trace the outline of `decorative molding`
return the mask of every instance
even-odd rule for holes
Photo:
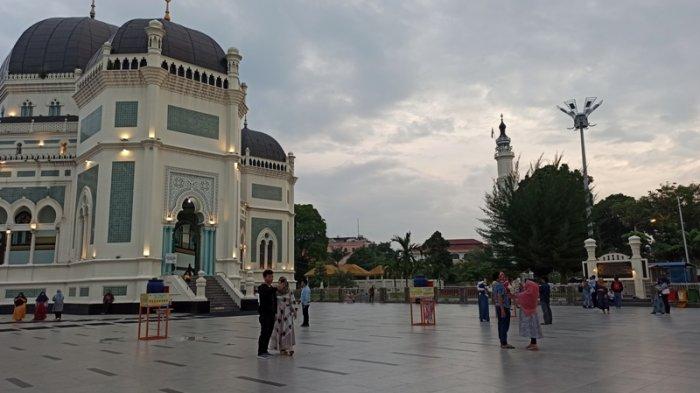
[[[170,214],[177,212],[181,209],[180,205],[184,199],[189,196],[196,196],[199,202],[203,204],[202,211],[206,218],[215,216],[218,208],[217,204],[218,196],[218,174],[181,168],[166,166],[165,171],[166,187],[164,195],[166,208]]]

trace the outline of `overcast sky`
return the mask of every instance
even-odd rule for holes
[[[224,49],[235,45],[243,54],[242,80],[248,83],[249,127],[272,135],[297,156],[296,203],[313,203],[328,222],[328,236],[355,234],[358,218],[361,232],[377,242],[411,230],[419,241],[437,229],[450,238],[476,237],[484,193],[491,189],[496,172],[490,128],[496,129],[502,112],[516,153],[524,167],[541,155],[550,160],[557,153],[577,169],[582,163],[578,136],[567,129],[572,121],[554,107],[565,99],[598,96],[606,100],[590,119],[597,124],[586,136],[590,170],[598,199],[619,192],[639,197],[664,182],[699,182],[700,167],[700,77],[700,30],[697,26],[700,4],[695,1],[426,1],[174,0],[171,5],[173,21],[212,35]],[[0,51],[4,57],[24,29],[39,20],[55,16],[79,16],[89,14],[89,0],[0,1]],[[156,0],[97,0],[97,18],[119,26],[128,19],[163,16],[164,2]]]

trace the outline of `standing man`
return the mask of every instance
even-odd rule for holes
[[[114,297],[112,293],[108,290],[106,294],[104,295],[103,300],[103,308],[104,314],[110,314],[112,309],[112,305],[114,301]]]
[[[495,309],[498,320],[498,332],[501,345],[501,349],[511,349],[515,348],[507,343],[507,335],[510,323],[510,296],[505,285],[507,279],[504,273],[500,272],[497,277],[497,281],[493,285],[492,290],[494,298]]]
[[[266,359],[272,356],[268,351],[270,338],[273,331],[277,306],[277,297],[276,299],[277,288],[271,286],[274,278],[272,270],[267,269],[263,273],[264,282],[258,287],[259,301],[259,305],[258,309],[259,315],[259,321],[261,326],[261,330],[258,342],[258,358]]]
[[[300,327],[309,327],[309,316],[308,312],[311,299],[311,292],[306,279],[302,279],[302,288],[300,297],[300,301],[302,306],[303,316],[303,322]]]
[[[539,287],[539,291],[540,303],[543,313],[544,325],[548,325],[552,324],[552,313],[550,305],[551,288],[549,284],[548,277],[544,276],[541,283]]]
[[[622,283],[619,279],[619,277],[615,276],[613,281],[611,285],[611,289],[613,293],[614,297],[614,304],[617,309],[621,308],[622,303],[622,294],[624,287]]]
[[[374,302],[375,293],[375,289],[374,285],[372,285],[369,290],[369,302],[372,303]]]

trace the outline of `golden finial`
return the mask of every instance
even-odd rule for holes
[[[171,18],[169,8],[169,3],[173,0],[165,0],[166,4],[166,7],[164,19],[168,21],[171,21]]]
[[[95,19],[95,14],[96,16],[95,9],[95,2],[96,1],[92,0],[91,6],[91,10],[89,16],[90,14],[90,18]]]

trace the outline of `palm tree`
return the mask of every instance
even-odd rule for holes
[[[419,246],[411,242],[411,233],[409,232],[403,237],[396,235],[390,241],[398,243],[401,248],[398,253],[397,260],[400,269],[405,280],[405,286],[408,287],[408,279],[412,274],[415,268],[415,260],[413,252],[419,248]]]

